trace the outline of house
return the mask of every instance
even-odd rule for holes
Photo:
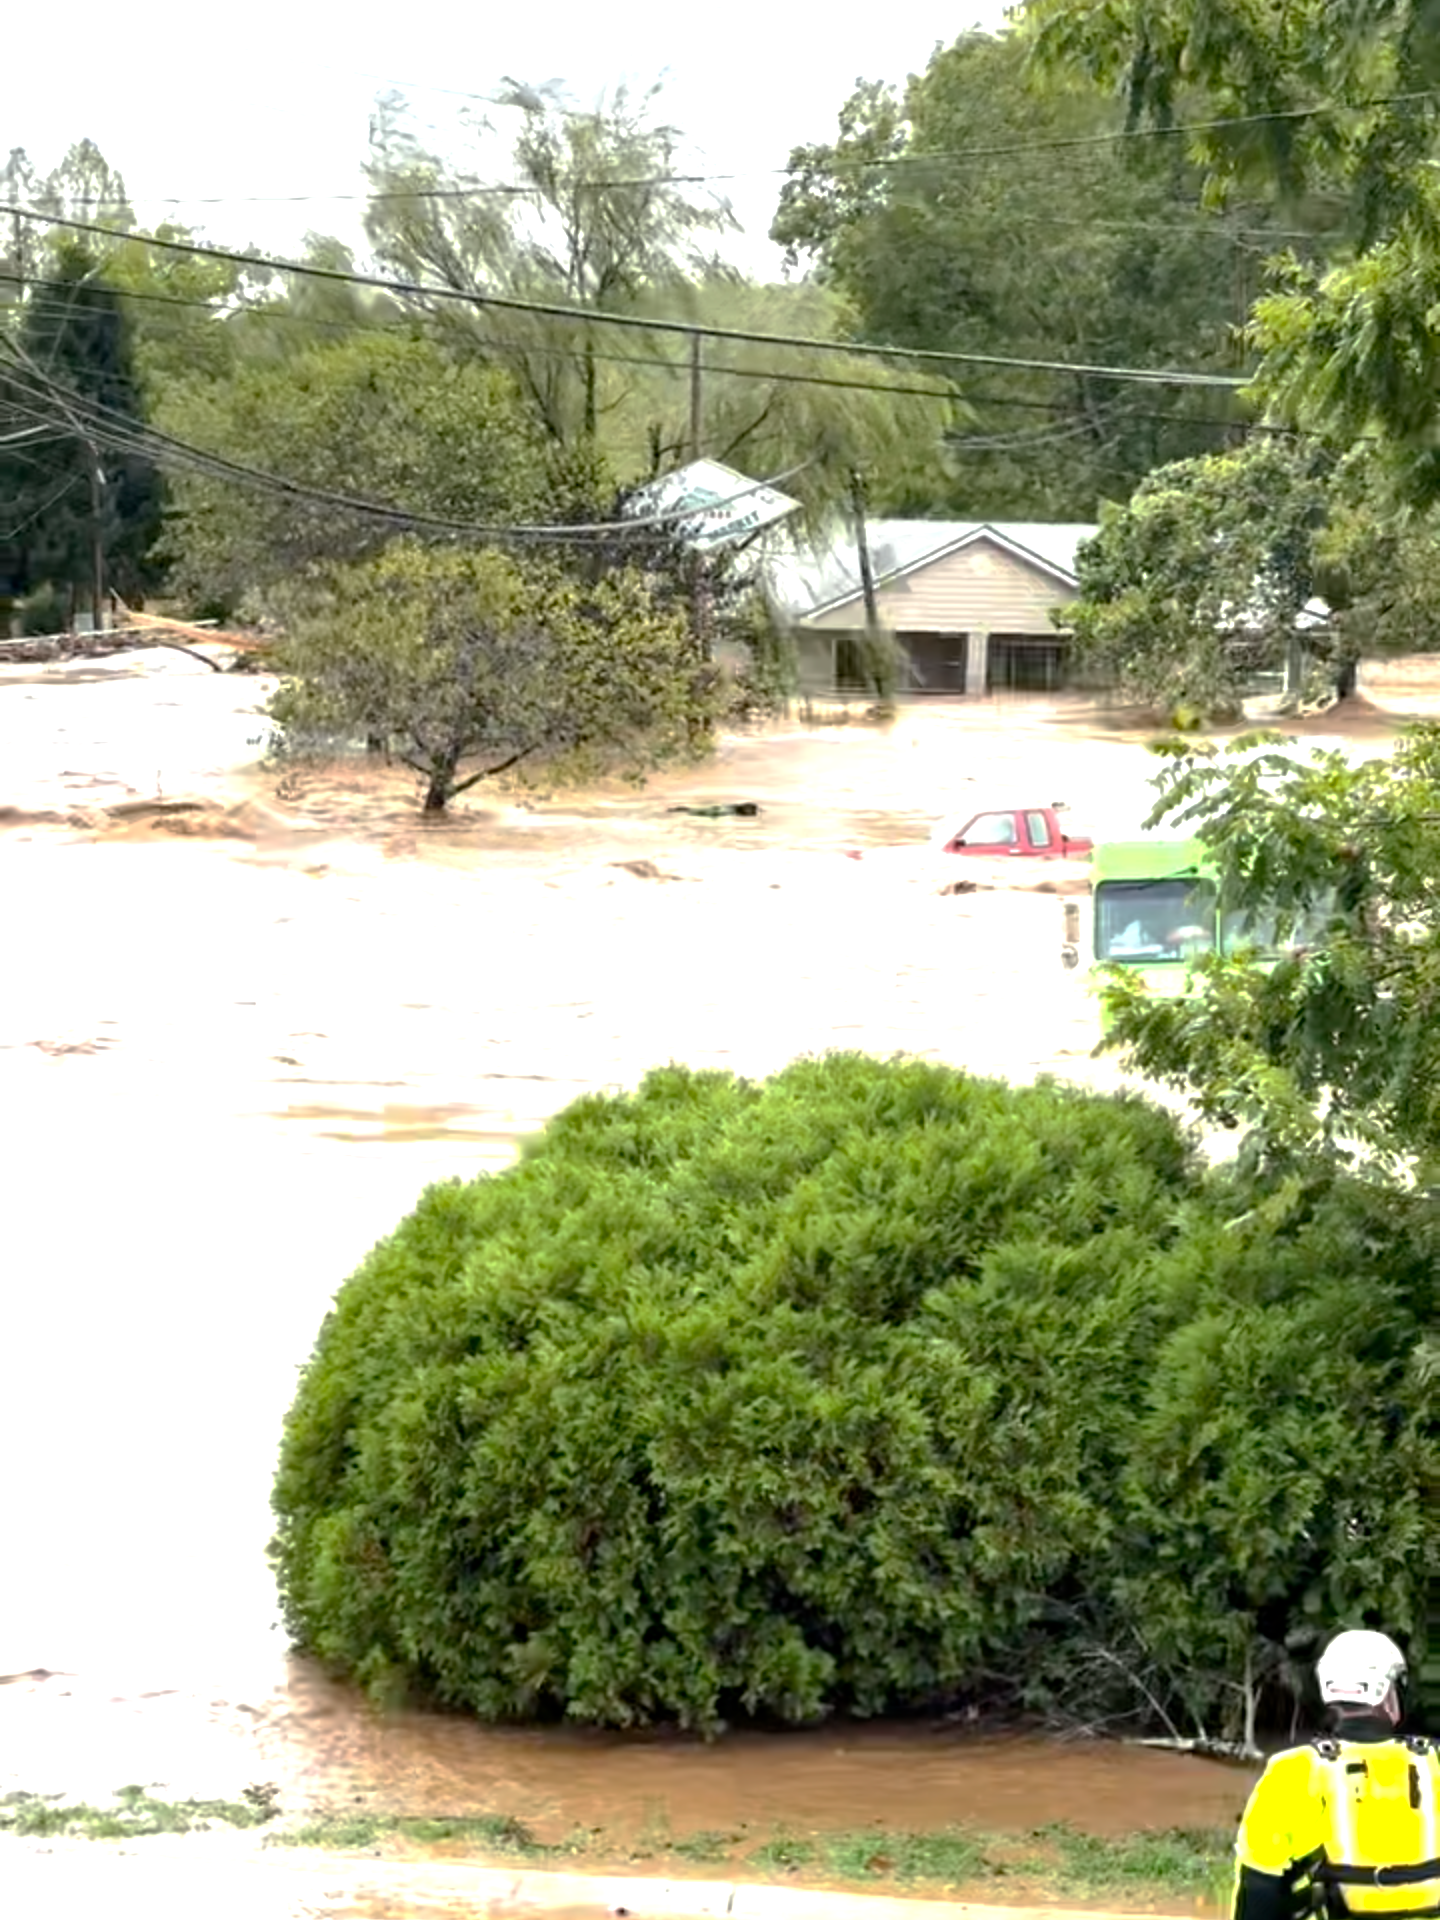
[[[899,642],[901,694],[984,694],[1009,689],[1045,691],[1070,683],[1066,639],[1050,615],[1076,597],[1076,547],[1099,530],[1087,524],[881,520],[870,522],[867,536],[879,623]],[[809,693],[860,692],[870,687],[865,667],[866,614],[858,547],[852,533],[842,532],[820,550],[795,547],[770,557],[765,575],[772,602],[789,624],[796,644],[801,691]]]

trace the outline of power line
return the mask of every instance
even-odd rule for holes
[[[100,440],[121,450],[145,452],[158,460],[167,457],[209,472],[212,477],[245,481],[292,497],[418,529],[489,538],[586,538],[608,533],[632,534],[672,528],[681,523],[706,516],[795,477],[814,463],[807,459],[765,480],[749,483],[724,499],[663,514],[628,516],[620,520],[568,524],[481,524],[422,514],[299,482],[231,460],[132,420],[51,378],[21,390],[33,405],[12,401],[16,410],[42,419],[49,417],[33,406],[34,400],[58,396]]]
[[[15,539],[44,516],[85,477],[75,472],[68,477],[52,495],[15,527],[4,533],[0,533],[0,542],[7,542]]]
[[[732,341],[856,357],[911,360],[944,365],[979,365],[1148,384],[1238,390],[1251,384],[1247,377],[1180,370],[1107,366],[993,354],[899,347],[867,342],[846,342],[715,326],[687,320],[626,316],[449,287],[431,287],[414,281],[284,261],[194,242],[182,242],[150,236],[145,244],[181,254],[222,260],[236,265],[342,284],[368,286],[413,299],[527,313],[594,326],[619,326],[635,331],[677,334],[691,338]],[[0,203],[0,214],[89,234],[108,235],[109,230],[95,223],[47,215],[32,209]]]
[[[1097,219],[1084,215],[1052,215],[1030,212],[1006,212],[1006,221],[1015,227],[1078,228],[1088,232],[1152,234],[1159,235],[1188,234],[1239,246],[1252,238],[1282,243],[1332,240],[1333,233],[1315,230],[1229,223],[1196,207],[1181,206],[1176,213],[1194,217],[1150,220]],[[503,191],[519,193],[521,189],[477,188],[422,190],[391,193],[353,194],[310,193],[302,195],[269,197],[277,204],[335,203],[345,201],[383,201],[389,199],[458,199]],[[265,199],[260,196],[223,196],[189,199],[177,197],[138,196],[141,203],[182,206],[255,204]],[[110,237],[144,246],[152,236],[142,230],[107,226],[103,229]],[[110,207],[130,209],[130,201],[100,201],[87,203],[90,208]],[[602,187],[604,182],[579,182],[580,187]],[[650,184],[664,184],[659,178]]]
[[[221,321],[258,319],[344,335],[359,333],[399,333],[413,330],[415,323],[411,316],[387,321],[325,319],[278,308],[251,304],[224,308],[202,299],[115,288],[120,299],[174,306],[208,314]],[[757,380],[951,401],[970,398],[953,387],[925,387],[878,380],[869,381],[770,368],[742,367],[709,362],[704,369],[707,376]],[[504,352],[521,352],[543,358],[576,359],[575,350],[502,335],[486,335],[486,345]],[[603,363],[678,374],[688,372],[682,363],[639,354],[626,354],[597,349],[591,357]],[[34,276],[25,277],[0,272],[0,284],[65,289],[70,283]],[[1052,403],[1018,400],[1001,404],[1050,407]]]
[[[747,380],[934,400],[947,405],[982,406],[1074,416],[1076,403],[966,389],[954,385],[940,388],[757,367],[736,366],[707,362],[705,377]],[[325,321],[275,308],[251,307],[221,310],[204,301],[121,290],[121,298],[158,301],[211,313],[223,319],[240,316],[304,326],[338,334],[397,332],[411,328],[413,321]],[[1126,407],[1124,420],[1153,422],[1185,429],[1194,427],[1223,432],[1289,434],[1296,431],[1237,418],[1179,413],[1162,413]],[[681,362],[602,351],[593,355],[598,362],[684,377],[688,370]],[[543,358],[575,359],[575,350],[493,335],[487,338],[487,346],[526,353]],[[971,451],[1021,450],[1012,435],[971,435],[947,431],[945,440]],[[1091,428],[1082,422],[1065,437],[1077,437]],[[1025,445],[1039,445],[1039,440],[1031,436]],[[0,281],[15,277],[0,274]],[[60,284],[34,281],[30,284]]]
[[[1075,403],[968,389],[951,384],[943,388],[760,367],[728,365],[714,361],[705,363],[706,377],[752,380],[936,400],[945,403],[1072,414]],[[299,326],[336,335],[399,333],[412,330],[415,322],[409,317],[386,321],[357,319],[328,320],[274,307],[257,305],[223,308],[201,299],[118,288],[121,299],[180,307],[209,314],[220,320],[251,319]],[[1289,431],[1242,420],[1203,415],[1145,412],[1127,408],[1127,418],[1228,430],[1275,432]],[[575,350],[502,335],[487,335],[486,345],[502,352],[521,352],[538,358],[576,359]],[[597,349],[592,356],[599,362],[682,376],[688,372],[684,363]],[[0,283],[64,288],[71,284],[35,276],[25,277],[0,273]]]
[[[999,144],[850,158],[831,153],[823,165],[826,172],[860,172],[983,159],[1023,157],[1038,153],[1074,151],[1272,124],[1281,124],[1437,99],[1440,89],[1426,88],[1373,96],[1360,101],[1339,101],[1196,121],[1120,128],[1105,132]],[[533,197],[541,191],[534,182],[510,182],[497,184],[280,195],[134,196],[147,203],[164,205],[297,204],[423,199],[460,200],[493,197]],[[698,186],[749,179],[798,176],[805,169],[793,164],[706,172],[674,172],[648,175],[582,178],[568,183],[579,190],[627,191],[664,186]],[[88,204],[131,211],[131,199],[98,199]],[[460,94],[467,99],[487,99],[481,94]]]

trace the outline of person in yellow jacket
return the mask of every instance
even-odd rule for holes
[[[1239,1827],[1232,1920],[1302,1920],[1303,1916],[1377,1915],[1392,1920],[1440,1917],[1440,1755],[1430,1740],[1401,1736],[1406,1661],[1395,1643],[1379,1632],[1348,1629],[1329,1642],[1317,1665],[1318,1690],[1335,1718],[1333,1735],[1273,1756],[1251,1794]]]

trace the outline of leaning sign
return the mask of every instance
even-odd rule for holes
[[[637,490],[628,500],[625,511],[637,517],[676,516],[676,535],[684,545],[698,551],[707,551],[746,537],[796,511],[800,503],[765,483],[755,482],[740,473],[716,462],[700,459]]]

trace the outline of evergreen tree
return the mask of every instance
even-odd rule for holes
[[[12,345],[0,347],[0,412],[6,444],[0,446],[0,496],[7,504],[0,530],[0,573],[21,594],[52,586],[80,605],[91,605],[98,589],[138,597],[156,577],[149,556],[159,530],[163,500],[162,482],[153,462],[129,440],[128,428],[141,429],[142,411],[134,368],[130,327],[119,294],[103,279],[100,265],[83,245],[60,242],[45,280],[29,291]]]

